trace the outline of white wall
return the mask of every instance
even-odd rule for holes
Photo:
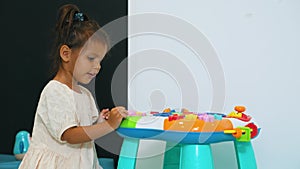
[[[262,128],[262,132],[253,142],[257,161],[259,169],[300,169],[300,163],[299,154],[300,150],[298,133],[300,114],[298,106],[300,99],[300,80],[299,76],[300,64],[300,0],[266,0],[262,1],[256,0],[211,0],[207,1],[199,0],[182,1],[178,0],[130,0],[129,5],[129,16],[145,13],[168,15],[174,17],[196,27],[206,39],[202,39],[203,43],[211,43],[207,48],[201,48],[201,43],[198,48],[204,52],[199,55],[188,46],[172,36],[145,31],[144,33],[129,38],[129,108],[142,111],[154,109],[160,110],[165,107],[177,108],[186,107],[192,110],[199,111],[212,110],[211,105],[215,96],[213,83],[215,83],[213,77],[216,73],[208,69],[212,67],[203,59],[206,51],[209,47],[213,48],[217,57],[222,69],[216,68],[223,71],[225,80],[224,90],[225,96],[223,112],[229,113],[235,105],[246,105],[248,113],[255,117],[257,124]],[[222,169],[226,168],[231,169],[237,168],[233,158],[229,158],[224,152],[228,151],[231,156],[233,153],[232,146],[227,143],[215,145],[214,150],[217,159],[216,168]],[[139,24],[129,18],[129,34]],[[147,161],[140,160],[137,168],[146,168]],[[145,20],[144,22],[152,23],[154,28],[158,26],[155,20]],[[167,21],[165,25],[159,22],[159,28],[168,27]],[[146,151],[149,143],[144,146],[141,154]],[[170,34],[179,28],[173,27],[174,30],[170,29]],[[191,32],[181,31],[184,36]],[[190,96],[194,101],[185,101]],[[159,155],[155,161],[163,158]],[[187,82],[181,79],[186,76]],[[157,166],[161,166],[161,163],[157,162]],[[171,65],[178,68],[174,70]]]

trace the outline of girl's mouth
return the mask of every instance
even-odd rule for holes
[[[94,78],[97,74],[95,73],[87,73],[90,78]]]

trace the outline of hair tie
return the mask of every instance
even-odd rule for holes
[[[74,21],[85,21],[86,18],[84,14],[80,12],[76,12],[74,15],[74,19],[73,17]]]

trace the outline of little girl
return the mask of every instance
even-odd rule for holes
[[[30,147],[20,165],[19,169],[100,169],[93,140],[109,133],[116,129],[120,124],[122,119],[128,114],[124,107],[116,107],[110,110],[106,109],[102,110],[99,117],[96,105],[92,95],[89,90],[78,84],[88,84],[97,75],[100,70],[100,63],[107,52],[109,43],[106,35],[95,21],[88,18],[85,14],[81,13],[77,6],[69,4],[61,7],[58,12],[58,20],[56,26],[56,39],[54,47],[55,67],[55,76],[44,88],[41,94],[36,112]]]

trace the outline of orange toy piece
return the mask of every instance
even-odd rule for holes
[[[167,108],[163,110],[163,113],[167,113],[171,112],[171,109],[169,108]]]
[[[235,105],[234,110],[240,113],[245,112],[246,109],[245,106],[236,106]]]
[[[164,121],[164,130],[184,131],[187,132],[215,132],[233,129],[233,126],[230,120],[226,119],[219,120],[215,120],[212,122],[205,122],[204,120],[196,119],[193,120],[183,119],[168,121],[170,120],[166,119]]]
[[[236,138],[240,138],[242,135],[242,130],[239,128],[234,129],[237,131],[234,133],[231,134]]]

